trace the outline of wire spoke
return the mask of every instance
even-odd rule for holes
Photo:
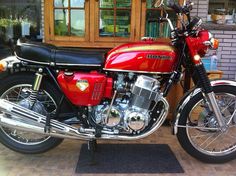
[[[212,141],[207,144],[204,148],[205,149],[209,146],[220,137],[223,133],[219,133]]]
[[[214,114],[212,114],[203,99],[199,100],[199,102],[191,109],[188,122],[193,125],[202,128],[186,128],[188,137],[189,137],[190,141],[195,148],[200,151],[208,155],[213,155],[211,154],[218,155],[222,155],[222,153],[227,153],[232,152],[236,150],[236,122],[232,121],[235,119],[236,111],[236,95],[228,93],[216,93],[217,103],[218,103],[222,113],[225,121],[229,125],[227,131],[223,132],[221,131],[208,129],[204,129],[204,127],[209,128],[217,128],[218,124]]]
[[[39,134],[27,132],[23,130],[17,130],[5,127],[0,127],[5,134],[10,138],[20,143],[23,143],[29,145],[33,145],[37,143],[41,143],[50,138],[50,136],[47,136]],[[20,84],[13,87],[12,87],[5,92],[4,92],[0,98],[2,98],[15,103],[19,103],[23,100],[27,99],[30,94],[31,90],[31,85],[29,84]],[[39,96],[36,103],[40,103],[39,106],[41,106],[49,113],[55,112],[57,107],[57,105],[53,98],[44,90],[43,90],[39,92]]]

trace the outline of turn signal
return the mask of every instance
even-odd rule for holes
[[[214,38],[212,38],[211,41],[211,45],[212,49],[216,49],[214,50],[218,49],[219,45],[219,40]]]
[[[2,72],[6,71],[7,67],[7,65],[8,65],[6,61],[0,61],[0,72]]]

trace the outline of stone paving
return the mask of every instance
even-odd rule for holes
[[[75,174],[75,169],[78,159],[80,148],[82,143],[85,142],[70,140],[65,140],[62,144],[56,148],[46,153],[35,155],[25,155],[17,153],[8,149],[0,144],[0,176],[56,176],[77,176],[78,174]],[[123,176],[127,175],[132,176],[138,175],[151,176],[157,175],[166,176],[236,176],[236,159],[230,162],[223,164],[206,164],[196,160],[187,154],[185,152],[180,146],[175,136],[171,135],[170,127],[161,127],[156,133],[149,137],[145,139],[137,141],[127,142],[119,142],[115,141],[111,142],[105,141],[100,141],[97,143],[141,143],[164,144],[168,144],[171,148],[183,168],[185,172],[184,174],[114,174],[80,174],[82,176],[94,176],[92,175],[101,176],[109,176],[113,175],[118,176]]]

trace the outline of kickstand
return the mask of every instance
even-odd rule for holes
[[[90,140],[92,141],[88,141],[88,147],[90,163],[88,164],[93,165],[97,164],[96,163],[95,158],[95,153],[97,149],[97,141],[95,140]]]

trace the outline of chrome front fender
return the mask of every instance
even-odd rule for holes
[[[191,99],[193,97],[199,93],[200,91],[201,93],[201,88],[195,88],[186,93],[182,99],[181,100],[176,110],[175,115],[175,119],[172,124],[173,131],[173,133],[175,136],[178,132],[178,125],[180,116],[182,111]],[[235,87],[236,90],[236,81],[224,80],[213,80],[212,82],[211,80],[211,85],[214,87],[228,85]]]

